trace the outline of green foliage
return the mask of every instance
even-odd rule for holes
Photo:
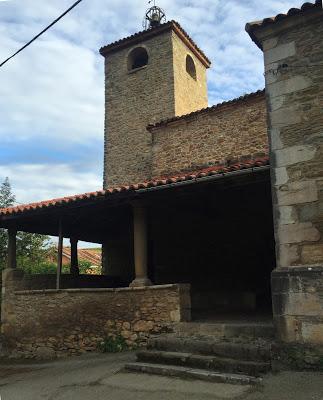
[[[106,352],[111,353],[115,353],[125,351],[129,349],[129,347],[123,337],[119,335],[115,336],[113,336],[105,338],[103,342],[99,343],[98,347],[101,352],[106,353]]]
[[[5,178],[4,182],[1,184],[0,189],[0,208],[4,208],[9,207],[13,205],[15,201],[15,197],[14,196],[11,192],[11,188],[10,183],[8,178]],[[5,229],[0,229],[0,270],[2,270],[5,266],[6,259],[7,253],[7,233]]]
[[[53,251],[53,246],[52,246],[48,236],[41,235],[22,232],[18,232],[17,237],[17,266],[28,272],[32,270],[36,270],[39,268],[42,270],[50,269],[49,265],[45,266],[47,259]],[[12,193],[10,183],[7,177],[0,187],[0,208],[13,206],[15,201],[15,197]],[[5,229],[0,229],[0,270],[4,269],[6,265],[7,249],[7,245],[8,241],[7,237],[7,233]]]
[[[80,274],[86,274],[86,271],[90,269],[91,265],[92,265],[91,262],[84,260],[79,260],[79,268]]]
[[[27,262],[23,267],[24,271],[28,274],[56,274],[57,272],[57,264],[44,261],[46,262],[40,262],[39,264],[35,264]]]

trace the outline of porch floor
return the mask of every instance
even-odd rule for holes
[[[254,311],[247,312],[245,311],[220,311],[216,310],[196,311],[192,310],[192,322],[218,323],[227,324],[238,324],[236,325],[244,324],[263,325],[265,324],[271,326],[273,322],[272,312],[268,310]]]

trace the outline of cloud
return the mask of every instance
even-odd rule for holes
[[[93,172],[79,171],[77,167],[67,164],[14,164],[7,166],[0,166],[0,180],[3,181],[6,176],[11,177],[11,185],[16,198],[17,203],[26,203],[43,200],[92,191],[96,188],[102,187],[102,177]]]
[[[97,51],[101,46],[129,35],[142,29],[141,23],[147,4],[141,0],[93,0],[82,2],[53,28],[24,51],[0,69],[0,178],[7,176],[11,179],[19,202],[39,200],[57,196],[101,188],[102,166],[104,105],[104,73],[103,60]],[[176,19],[211,59],[212,67],[208,75],[210,105],[264,87],[262,54],[244,31],[244,23],[288,11],[292,7],[299,7],[302,1],[276,0],[261,2],[257,0],[176,0],[160,0],[158,4],[165,9],[168,19]],[[31,0],[0,1],[0,59],[6,58],[34,36],[72,4],[70,0],[45,1]]]

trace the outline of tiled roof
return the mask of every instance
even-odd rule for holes
[[[87,249],[83,249],[79,248],[77,252],[79,260],[83,260],[92,263],[92,265],[101,265],[102,258],[101,249],[90,249],[92,248]],[[63,254],[66,258],[71,259],[71,247],[68,247],[64,246],[63,249]]]
[[[275,23],[293,16],[301,14],[309,10],[316,8],[322,8],[322,0],[316,0],[315,3],[311,3],[307,2],[303,4],[300,8],[292,8],[285,14],[281,13],[273,17],[266,18],[262,20],[253,22],[247,23],[245,29],[250,36],[252,40],[256,43],[258,47],[262,49],[261,45],[258,41],[254,33],[255,30],[261,27],[264,27]]]
[[[210,177],[214,175],[220,175],[224,176],[235,171],[246,170],[269,165],[269,156],[262,156],[264,157],[242,159],[243,161],[233,163],[229,165],[218,165],[193,171],[193,172],[177,174],[173,176],[158,178],[141,183],[130,185],[123,185],[119,187],[109,188],[105,190],[101,190],[67,197],[60,198],[7,208],[0,209],[0,216],[12,215],[16,215],[32,211],[43,209],[48,209],[61,206],[85,202],[89,200],[104,199],[119,193],[134,193],[139,190],[165,186],[182,182],[194,181],[200,178]]]
[[[105,46],[100,49],[100,54],[104,56],[109,53],[117,50],[127,46],[138,43],[138,42],[149,38],[157,35],[164,31],[170,30],[172,29],[186,44],[195,54],[206,67],[210,67],[211,62],[200,48],[196,44],[190,37],[187,33],[177,22],[173,20],[147,30],[141,31],[130,36],[119,40]]]
[[[252,93],[246,94],[237,98],[227,101],[205,108],[196,111],[183,115],[169,118],[161,121],[157,123],[148,125],[147,128],[149,130],[163,126],[169,123],[181,120],[188,119],[197,115],[214,111],[226,106],[242,102],[252,98],[261,97],[266,93],[264,89]]]

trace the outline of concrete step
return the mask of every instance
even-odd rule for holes
[[[191,379],[195,379],[212,382],[228,383],[233,384],[247,385],[256,384],[261,382],[261,378],[256,378],[251,376],[238,374],[224,373],[217,372],[200,369],[191,368],[180,366],[175,366],[156,364],[144,363],[139,362],[135,363],[129,363],[124,366],[127,371],[139,373],[145,373],[164,376]]]
[[[237,360],[226,357],[221,357],[201,355],[187,353],[160,351],[155,351],[151,350],[145,351],[144,350],[137,353],[137,360],[141,362],[147,363],[162,364],[195,368],[238,374],[245,374],[253,376],[259,376],[267,372],[271,369],[271,364],[267,362]]]
[[[225,341],[221,341],[210,338],[179,337],[170,335],[166,335],[158,337],[152,338],[148,341],[147,349],[152,350],[187,353],[223,357],[239,360],[266,362],[271,361],[271,344],[266,342],[252,343]]]
[[[217,323],[195,322],[181,322],[173,325],[174,331],[177,334],[181,336],[211,336],[214,338],[244,338],[252,340],[256,340],[260,338],[267,339],[273,339],[275,335],[274,327],[271,322],[251,323],[241,323],[237,322],[229,323]]]

